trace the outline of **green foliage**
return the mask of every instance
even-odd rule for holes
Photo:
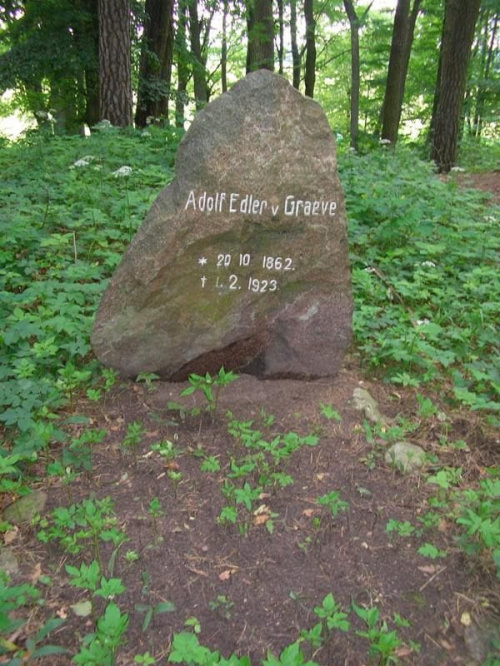
[[[149,626],[156,616],[168,612],[174,612],[176,609],[175,605],[171,602],[167,601],[162,601],[154,605],[146,604],[135,604],[134,608],[138,613],[145,613],[141,631],[146,632]]]
[[[201,376],[196,374],[191,374],[188,379],[190,386],[183,390],[180,395],[185,396],[191,395],[197,391],[200,391],[204,397],[206,404],[206,408],[214,420],[221,388],[225,387],[237,379],[238,375],[231,371],[226,372],[222,366],[216,376],[212,376],[207,372],[205,376]]]
[[[114,666],[116,652],[124,640],[124,635],[127,629],[129,621],[128,615],[121,612],[119,608],[114,602],[110,602],[106,607],[104,614],[97,621],[95,632],[86,635],[83,640],[83,645],[78,654],[73,657],[73,662],[82,666]]]
[[[100,367],[90,356],[90,332],[98,301],[132,234],[143,219],[157,191],[171,176],[172,145],[176,147],[178,136],[151,128],[148,138],[139,133],[119,134],[113,129],[96,131],[89,137],[53,137],[48,140],[40,136],[0,148],[0,166],[4,186],[0,193],[0,206],[4,223],[0,230],[0,318],[3,324],[0,339],[0,422],[9,428],[6,443],[0,447],[0,458],[9,453],[23,457],[49,451],[53,443],[65,439],[58,424],[58,412],[67,406],[72,411],[85,390],[90,399],[97,401],[116,383],[116,372]],[[91,465],[91,442],[84,433],[80,442],[73,441],[65,453],[64,467],[88,470]],[[124,163],[133,170],[127,178],[115,175]]]
[[[139,445],[146,433],[146,431],[141,422],[135,421],[128,424],[126,433],[121,443],[122,448],[132,450],[135,464],[137,464],[137,453]]]
[[[326,404],[320,404],[320,408],[321,414],[330,420],[334,420],[339,422],[343,421],[341,415],[334,409],[332,405]]]
[[[420,547],[417,552],[421,555],[428,558],[433,559],[441,558],[446,557],[447,554],[446,551],[440,550],[434,545],[429,543],[426,543]]]
[[[353,602],[351,607],[355,613],[366,625],[366,629],[356,631],[357,635],[368,639],[369,643],[369,653],[371,657],[376,657],[380,666],[387,666],[390,664],[397,664],[398,660],[395,654],[396,650],[402,645],[402,641],[398,636],[396,630],[389,630],[386,620],[381,621],[379,608],[375,607],[364,608],[357,605]],[[398,615],[398,625],[402,624]]]
[[[415,534],[416,528],[408,521],[403,522],[390,519],[387,523],[385,529],[387,533],[395,532],[398,536],[403,537],[409,537]]]
[[[8,656],[7,663],[13,666],[20,666],[40,657],[66,653],[67,649],[54,645],[38,645],[46,639],[49,634],[63,623],[62,619],[51,618],[45,621],[35,634],[28,634],[23,649],[15,641],[22,632],[23,627],[28,625],[27,621],[20,617],[20,612],[28,610],[32,605],[36,605],[40,598],[40,592],[32,584],[11,585],[8,576],[1,571],[0,576],[0,657]],[[7,639],[7,635],[12,637]]]
[[[300,648],[300,642],[297,641],[287,646],[280,654],[278,659],[268,651],[267,658],[262,663],[263,666],[317,666],[316,662],[307,660]]]
[[[464,531],[458,541],[468,555],[486,554],[492,559],[496,569],[497,575],[500,579],[500,483],[497,470],[490,470],[491,477],[481,481],[478,489],[470,489],[455,493],[454,498],[456,505],[456,522]]]
[[[500,282],[496,265],[499,240],[496,208],[485,206],[481,193],[458,189],[454,182],[444,183],[432,174],[430,165],[419,161],[411,151],[400,149],[394,153],[380,150],[361,157],[351,155],[343,159],[341,166],[348,210],[355,309],[353,326],[361,361],[369,368],[395,383],[416,387],[429,382],[442,391],[443,385],[452,387],[447,395],[474,410],[499,412],[500,371],[491,361],[498,353],[496,322],[500,297]]]
[[[44,543],[57,540],[64,550],[71,554],[79,553],[90,544],[93,548],[95,558],[100,562],[100,541],[112,542],[115,548],[126,540],[125,534],[118,529],[117,522],[113,509],[113,503],[109,497],[101,500],[87,499],[78,504],[74,504],[68,507],[57,507],[49,514],[39,520],[40,529],[37,534],[38,539]]]
[[[331,492],[321,496],[317,497],[316,502],[320,506],[325,507],[331,514],[332,518],[336,518],[339,513],[348,509],[348,503],[340,499],[340,495],[338,491],[331,491]]]

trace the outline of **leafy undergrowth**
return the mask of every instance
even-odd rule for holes
[[[500,283],[498,276],[498,255],[499,243],[498,207],[484,206],[487,195],[476,190],[462,190],[453,182],[444,183],[432,176],[432,165],[417,161],[412,153],[401,151],[396,158],[388,152],[381,151],[361,157],[351,157],[344,166],[342,173],[348,211],[355,304],[354,329],[360,355],[366,368],[381,369],[381,375],[390,382],[406,386],[419,387],[427,383],[441,391],[445,388],[451,397],[473,410],[481,410],[498,414],[500,407],[500,376],[498,330]],[[499,425],[495,416],[490,422]]]
[[[50,663],[108,664],[125,663],[248,664],[245,655],[224,660],[219,653],[250,654],[253,664],[460,663],[461,636],[449,626],[474,627],[473,611],[486,616],[497,607],[493,594],[481,594],[480,587],[492,589],[500,564],[500,491],[491,428],[498,425],[499,399],[498,337],[499,281],[495,263],[499,244],[498,213],[485,194],[436,179],[430,167],[405,150],[343,156],[340,161],[348,213],[355,306],[353,358],[368,372],[388,383],[379,389],[393,420],[374,425],[354,415],[348,401],[361,376],[314,387],[283,382],[275,389],[237,380],[226,392],[250,407],[228,416],[218,403],[232,377],[223,371],[215,378],[193,377],[182,397],[147,373],[126,384],[94,360],[88,338],[99,298],[120,257],[160,188],[173,177],[173,160],[179,136],[155,129],[125,133],[103,126],[89,138],[34,136],[0,149],[2,227],[0,231],[0,420],[3,425],[0,453],[0,494],[3,507],[36,488],[50,489],[50,510],[35,527],[2,520],[3,556],[9,548],[32,555],[22,558],[20,572],[2,576],[0,603],[0,663],[21,664],[49,655]],[[389,443],[410,437],[426,450],[426,466],[410,483],[387,467],[382,455]],[[294,401],[277,398],[276,413],[267,412],[272,391],[294,391]],[[496,663],[484,647],[483,663]],[[199,394],[206,404],[185,402]],[[164,582],[166,561],[173,579]]]

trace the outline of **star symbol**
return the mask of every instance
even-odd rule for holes
[[[207,258],[205,257],[200,257],[198,260],[198,264],[201,266],[203,266],[207,264]]]

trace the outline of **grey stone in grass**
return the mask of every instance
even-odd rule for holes
[[[47,495],[44,491],[36,490],[29,494],[19,498],[5,508],[3,512],[3,517],[6,521],[16,524],[30,521],[38,514],[42,513],[47,500]]]
[[[10,576],[19,573],[19,563],[18,559],[11,549],[7,547],[3,547],[0,551],[0,571],[2,571]]]
[[[183,380],[191,373],[217,372],[221,366],[264,377],[310,378],[336,375],[351,335],[352,304],[344,200],[339,178],[333,137],[324,112],[316,102],[301,95],[283,78],[264,69],[251,74],[204,108],[195,118],[178,149],[175,180],[160,193],[118,267],[101,301],[92,335],[93,348],[101,362],[132,378],[141,372],[154,372],[164,379]]]
[[[385,459],[386,463],[393,465],[401,472],[408,473],[420,468],[425,463],[426,457],[426,453],[420,446],[404,441],[399,441],[389,447],[385,454]]]
[[[386,420],[378,409],[378,404],[368,391],[362,388],[355,388],[353,394],[353,403],[356,410],[361,411],[368,420],[373,423],[384,423]]]

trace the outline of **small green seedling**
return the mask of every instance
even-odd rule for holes
[[[332,405],[320,403],[320,410],[322,415],[329,420],[334,420],[338,422],[342,422],[342,418],[338,411],[335,410]]]
[[[391,519],[387,523],[385,529],[387,533],[395,532],[399,537],[410,537],[416,533],[416,528],[408,521],[403,522]]]
[[[227,372],[222,366],[217,375],[212,376],[207,372],[205,376],[201,376],[196,374],[191,374],[188,379],[190,386],[183,390],[180,395],[184,396],[190,395],[200,390],[206,400],[206,408],[214,421],[221,389],[237,379],[239,376],[231,371]]]
[[[151,450],[159,454],[165,461],[169,461],[175,458],[179,453],[175,446],[173,442],[169,440],[162,440],[162,441],[154,443],[150,445]]]
[[[325,507],[330,513],[333,518],[336,518],[339,513],[348,509],[348,503],[340,499],[340,495],[338,491],[331,491],[331,492],[316,498],[316,503],[320,506]]]
[[[120,445],[124,448],[128,448],[132,450],[134,458],[134,464],[137,465],[137,451],[140,444],[146,432],[142,424],[137,421],[128,424],[126,434]]]
[[[145,613],[141,631],[146,632],[149,626],[154,620],[157,615],[169,612],[175,612],[176,608],[172,602],[167,601],[163,601],[154,605],[146,604],[137,604],[133,607],[138,613]]]
[[[156,386],[153,384],[160,378],[157,374],[150,372],[142,372],[137,375],[136,382],[144,382],[149,392],[152,392],[156,390]]]
[[[219,616],[223,618],[228,620],[231,618],[232,610],[234,606],[234,602],[230,602],[225,595],[218,595],[215,600],[209,601],[208,605],[211,611],[216,611]]]
[[[164,511],[162,510],[160,501],[158,497],[154,497],[150,502],[148,506],[148,512],[152,519],[153,523],[153,532],[156,540],[158,537],[158,518],[164,515]]]

